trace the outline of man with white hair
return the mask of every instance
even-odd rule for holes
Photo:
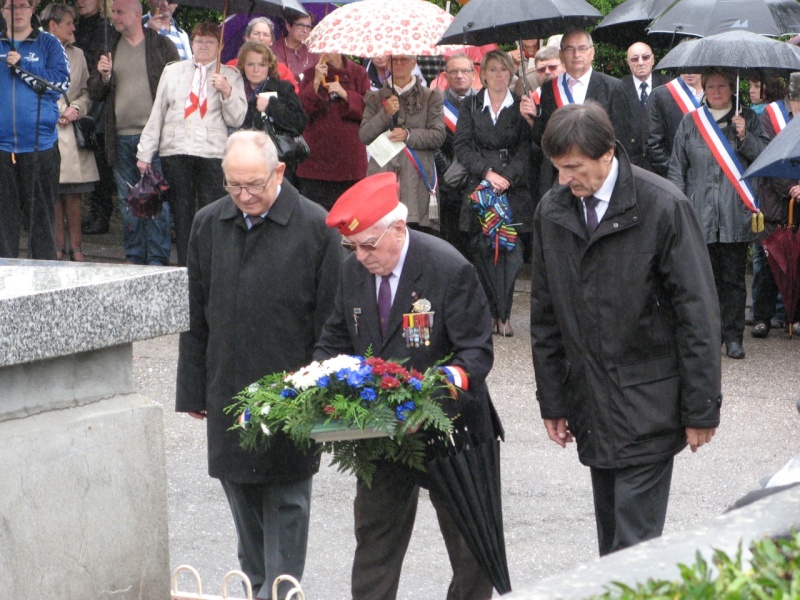
[[[190,328],[180,339],[175,409],[207,422],[209,475],[220,480],[231,509],[238,537],[238,554],[242,570],[250,578],[256,598],[270,598],[272,581],[285,572],[300,580],[304,569],[308,532],[312,477],[319,469],[319,456],[314,449],[300,450],[281,432],[272,437],[268,447],[255,451],[241,449],[239,432],[231,431],[232,419],[224,410],[237,393],[266,374],[281,371],[294,371],[310,362],[314,344],[333,304],[343,251],[337,234],[325,226],[325,210],[304,197],[284,178],[285,164],[279,162],[273,142],[264,132],[240,130],[229,138],[222,164],[228,195],[198,210],[192,227],[188,253]]]

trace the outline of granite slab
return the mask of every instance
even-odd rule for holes
[[[185,268],[5,259],[0,259],[0,367],[59,357],[185,331],[189,325],[188,296],[188,276]]]

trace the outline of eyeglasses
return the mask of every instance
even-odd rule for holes
[[[228,193],[236,195],[240,194],[245,190],[250,194],[254,196],[261,193],[265,190],[273,176],[275,172],[274,169],[264,184],[233,185],[228,184],[224,178],[223,181],[223,187]]]
[[[9,11],[9,13],[12,9],[15,11],[29,10],[32,7],[29,5],[8,5],[2,9],[5,11]]]
[[[536,68],[536,72],[540,74],[544,74],[547,71],[555,72],[556,71],[561,67],[561,64],[558,64],[554,65],[547,65],[542,67]]]
[[[473,69],[469,68],[471,69],[451,69],[446,71],[446,74],[449,75],[455,76],[460,74],[461,75],[469,75],[469,74],[474,72]]]
[[[577,47],[573,46],[567,46],[561,49],[563,53],[570,54],[584,54],[590,50],[594,46],[582,45]]]
[[[313,25],[309,24],[300,23],[296,23],[291,26],[309,31],[313,29]]]
[[[633,56],[627,60],[633,63],[640,62],[646,62],[650,60],[653,56],[652,54],[644,54],[646,55],[638,56]]]
[[[341,245],[346,248],[352,250],[356,250],[360,248],[366,251],[372,251],[376,250],[378,246],[388,231],[391,229],[395,222],[392,222],[375,242],[352,242],[342,235]]]

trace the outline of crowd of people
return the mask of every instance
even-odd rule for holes
[[[514,336],[510,315],[515,271],[506,303],[500,303],[484,265],[515,249],[531,266],[531,330],[538,399],[547,433],[560,446],[577,439],[580,459],[591,468],[601,555],[662,533],[674,456],[688,444],[693,451],[711,440],[720,418],[720,345],[731,359],[744,359],[747,248],[755,247],[753,337],[766,337],[778,321],[797,322],[800,314],[781,316],[782,303],[738,182],[718,159],[721,147],[746,168],[800,107],[800,98],[785,98],[786,83],[774,77],[750,81],[750,106],[738,107],[735,73],[717,67],[673,79],[654,72],[654,51],[642,41],[627,48],[628,75],[619,80],[595,69],[593,39],[587,31],[571,31],[550,40],[524,40],[511,54],[492,46],[435,59],[402,55],[367,57],[365,64],[341,54],[311,52],[305,43],[315,23],[308,15],[290,19],[279,37],[270,18],[251,19],[236,58],[221,66],[219,25],[199,22],[188,35],[174,20],[175,4],[151,0],[148,15],[139,0],[114,0],[108,24],[96,0],[46,6],[36,27],[32,0],[0,0],[7,26],[0,48],[11,68],[0,72],[0,140],[0,257],[18,257],[22,226],[28,230],[29,258],[82,261],[81,236],[107,231],[116,192],[127,263],[168,266],[174,236],[178,264],[189,267],[191,330],[181,336],[177,409],[208,422],[210,475],[221,479],[236,525],[242,566],[264,598],[275,574],[303,574],[312,480],[320,460],[282,441],[255,455],[242,451],[224,410],[232,396],[268,371],[293,370],[316,358],[372,349],[388,358],[408,358],[420,371],[446,358],[470,374],[462,415],[485,440],[503,436],[484,381],[492,362],[492,335]],[[353,597],[393,598],[416,509],[418,483],[403,470],[383,465],[371,490],[359,484],[356,502],[357,547],[353,578]],[[492,589],[432,493],[454,571],[450,598],[489,598]],[[401,295],[433,301],[437,319],[433,346],[423,355],[401,347]],[[150,169],[164,174],[170,186],[167,202],[154,218],[137,218],[126,206],[128,191]],[[800,198],[797,181],[760,179],[753,191],[761,201],[767,233],[786,223],[788,198]],[[479,187],[504,203],[493,206],[517,242],[500,249],[500,235],[478,216],[472,192]],[[307,143],[308,157],[282,160],[273,135]],[[384,137],[404,149],[385,159],[376,146]],[[91,116],[97,128],[87,141],[78,122]],[[90,194],[91,213],[81,220],[81,196]],[[266,324],[263,335],[250,336],[253,321]],[[402,516],[387,526],[386,511]]]

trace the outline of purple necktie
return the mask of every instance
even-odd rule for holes
[[[391,274],[381,277],[381,282],[378,294],[378,308],[380,325],[382,337],[386,336],[387,327],[392,304],[390,279],[393,275]]]
[[[593,196],[590,196],[582,198],[586,208],[586,222],[588,231],[590,235],[594,233],[598,225],[598,217],[595,209],[599,201],[599,199]]]

